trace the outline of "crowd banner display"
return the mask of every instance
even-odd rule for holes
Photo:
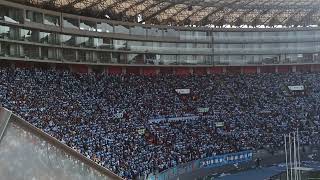
[[[147,179],[150,180],[169,180],[170,178],[178,176],[182,174],[189,173],[190,173],[198,169],[207,168],[211,168],[220,167],[226,165],[230,165],[248,162],[252,161],[253,153],[252,149],[247,151],[243,151],[235,153],[231,153],[227,154],[214,156],[197,160],[184,164],[174,167],[163,172],[158,174],[149,175]]]
[[[302,85],[298,85],[300,86],[288,86],[289,90],[294,91],[303,91],[304,90],[304,86]]]
[[[215,156],[200,160],[200,168],[217,167],[225,165],[234,164],[245,162],[247,162],[251,160],[253,155],[252,151],[246,151],[242,152],[232,153],[228,154]]]
[[[190,94],[190,89],[175,89],[175,91],[179,94]]]
[[[139,129],[138,132],[139,135],[141,135],[145,134],[145,128],[141,129]]]
[[[201,113],[205,113],[209,111],[209,108],[197,108],[198,112]]]
[[[149,123],[157,123],[165,121],[171,122],[178,121],[185,121],[194,120],[198,120],[199,118],[199,116],[189,116],[185,117],[179,117],[167,118],[163,118],[151,119],[150,118]]]
[[[216,127],[224,127],[224,122],[217,122],[215,123]]]
[[[123,118],[124,113],[123,112],[119,112],[115,114],[114,113],[114,118],[118,118],[119,119]]]

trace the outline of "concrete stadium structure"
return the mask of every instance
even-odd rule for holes
[[[72,70],[81,72],[100,71],[115,74],[123,73],[142,74],[174,73],[183,75],[188,74],[227,73],[256,73],[273,72],[320,71],[320,53],[320,28],[316,27],[249,28],[217,28],[152,25],[93,18],[42,9],[6,1],[0,0],[0,59],[24,62],[46,62],[56,66],[62,63],[69,64]]]

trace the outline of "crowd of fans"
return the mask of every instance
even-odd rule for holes
[[[265,74],[209,75],[178,76],[172,75],[145,76],[131,75],[82,74],[48,69],[26,69],[3,67],[0,70],[0,104],[13,111],[37,127],[123,177],[131,179],[148,174],[152,172],[161,171],[182,163],[214,155],[250,149],[262,149],[274,150],[283,146],[283,134],[299,129],[301,133],[301,144],[319,144],[319,136],[315,133],[319,130],[320,84],[320,74],[314,73]],[[302,93],[293,95],[288,86],[303,85],[305,89]],[[169,121],[173,117],[197,117],[196,119]],[[190,89],[190,93],[184,94],[177,93],[175,89]],[[154,123],[151,119],[163,119]],[[207,110],[199,112],[199,108]]]

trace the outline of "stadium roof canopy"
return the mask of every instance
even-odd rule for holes
[[[276,25],[289,26],[297,26],[320,25],[320,0],[11,0],[18,2],[43,8],[67,13],[78,14],[86,16],[104,18],[109,18],[113,20],[117,20],[150,24],[174,25],[183,26],[189,25],[196,26],[222,26],[227,25],[236,26],[247,25],[255,27],[261,25],[272,27]]]

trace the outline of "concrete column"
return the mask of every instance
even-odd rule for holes
[[[108,67],[104,67],[104,72],[105,74],[109,74],[109,68]]]
[[[227,73],[227,68],[225,67],[223,67],[223,73]]]
[[[194,74],[194,70],[191,66],[189,70],[189,71],[192,76]]]
[[[79,50],[74,51],[76,52],[75,56],[77,56],[75,58],[77,63],[79,61],[80,62],[78,55],[78,52]]]
[[[156,74],[159,75],[160,73],[160,68],[156,68]]]
[[[39,54],[39,59],[43,58],[42,57],[42,50],[41,52],[42,47],[40,47],[38,48]]]
[[[296,66],[292,66],[292,72],[294,72],[295,74],[296,70]]]
[[[91,66],[88,66],[88,73],[92,73],[93,71]]]

